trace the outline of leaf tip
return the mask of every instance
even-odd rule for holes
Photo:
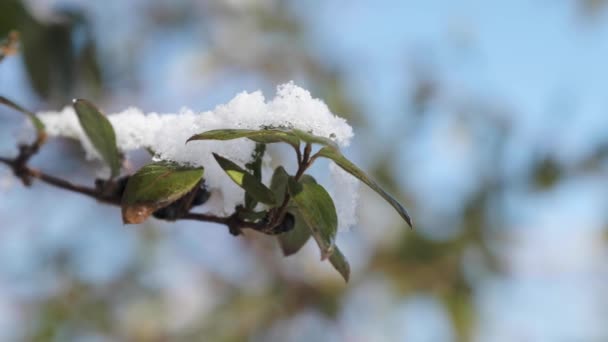
[[[195,136],[192,136],[186,140],[185,144],[187,144],[192,141],[194,140],[198,140],[196,139],[197,135],[193,135]]]
[[[400,213],[403,219],[405,220],[408,225],[410,229],[414,229],[414,224],[412,219],[405,209],[403,208],[401,209],[404,211],[400,212]]]
[[[92,103],[84,99],[79,98],[75,98],[71,100],[73,101],[72,102],[73,106],[79,106],[83,105],[85,106],[89,106],[93,107]]]

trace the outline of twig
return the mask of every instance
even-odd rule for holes
[[[19,161],[19,157],[12,159],[0,157],[0,162],[7,165],[12,168],[15,175],[23,180],[27,179],[23,184],[30,185],[32,179],[36,179],[53,186],[68,191],[81,194],[106,204],[117,206],[121,207],[121,196],[116,194],[105,195],[100,189],[74,184],[65,180],[45,173],[39,170],[30,168],[24,165]],[[180,220],[191,220],[215,223],[226,225],[233,235],[240,235],[243,229],[251,229],[266,234],[272,235],[276,233],[270,225],[261,223],[254,223],[245,221],[239,218],[237,213],[227,217],[222,217],[199,213],[189,212],[178,218]]]
[[[216,223],[221,224],[228,225],[229,218],[225,217],[220,217],[212,215],[205,214],[199,213],[194,213],[190,212],[186,214],[180,219],[189,220],[204,221]]]

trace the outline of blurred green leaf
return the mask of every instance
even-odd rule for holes
[[[267,204],[274,205],[276,204],[276,200],[272,191],[265,186],[262,182],[239,166],[235,163],[215,153],[212,154],[220,166],[228,175],[233,181],[247,192],[247,194],[257,201]]]
[[[122,208],[123,222],[129,224],[131,223],[136,224],[145,221],[154,211],[167,206],[176,201],[199,185],[202,179],[204,171],[202,167],[197,168],[182,166],[173,163],[165,162],[156,162],[145,166],[130,177],[122,198]]]
[[[288,188],[290,195],[293,199],[302,217],[311,231],[321,251],[321,259],[324,260],[332,254],[337,230],[337,225],[338,221],[335,206],[330,196],[324,188],[318,184],[307,182],[297,182],[291,177],[288,182]]]
[[[93,33],[88,17],[84,12],[72,6],[67,7],[61,6],[53,9],[52,16],[55,20],[47,16],[40,17],[32,14],[31,6],[26,6],[22,0],[1,0],[0,5],[0,37],[12,30],[18,30],[21,35],[21,43],[20,47],[21,55],[31,86],[39,96],[52,103],[63,103],[66,97],[72,97],[76,94],[88,97],[100,95],[102,81],[100,66],[98,62]]]
[[[533,170],[533,178],[536,186],[540,189],[547,189],[552,187],[556,185],[562,177],[564,173],[561,167],[558,162],[554,158],[546,157],[535,163]]]
[[[307,225],[303,217],[296,208],[291,208],[290,213],[295,217],[295,223],[293,229],[281,234],[277,237],[282,251],[285,256],[289,256],[294,254],[300,250],[305,244],[311,236],[311,231]]]
[[[350,273],[350,266],[347,260],[338,247],[339,246],[335,246],[334,251],[329,258],[330,262],[333,266],[342,276],[347,283],[349,281]]]
[[[332,148],[324,147],[317,153],[321,156],[332,160],[340,167],[354,176],[374,190],[393,206],[410,227],[414,227],[412,221],[406,209],[402,205],[383,189],[365,173],[342,155],[340,151]]]
[[[73,104],[81,126],[93,145],[107,164],[110,166],[112,178],[118,176],[120,172],[120,168],[121,158],[116,143],[116,138],[114,130],[110,122],[92,103],[82,99],[76,99]]]
[[[293,133],[286,131],[274,129],[253,130],[249,129],[219,129],[217,130],[211,130],[193,136],[188,139],[187,142],[198,140],[231,140],[241,138],[248,138],[259,143],[273,143],[284,142],[289,144],[298,150],[300,142],[298,138]]]

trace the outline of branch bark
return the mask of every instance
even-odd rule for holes
[[[31,180],[36,179],[60,189],[84,195],[103,203],[120,207],[121,205],[121,196],[114,194],[105,194],[97,188],[89,187],[75,184],[65,180],[45,173],[40,170],[31,168],[19,161],[22,157],[11,158],[0,157],[0,163],[4,164],[10,167],[16,176],[21,179],[26,186],[31,185]],[[250,229],[266,233],[268,228],[264,225],[251,223],[240,219],[236,214],[226,217],[211,215],[200,213],[189,212],[177,219],[182,220],[191,220],[215,223],[226,225],[233,235],[239,235],[243,229]]]

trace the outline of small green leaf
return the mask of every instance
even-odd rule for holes
[[[402,205],[383,189],[365,173],[354,164],[347,159],[337,150],[327,147],[323,147],[318,153],[320,156],[331,159],[340,167],[354,176],[374,190],[393,206],[410,227],[414,227],[412,221],[406,209]]]
[[[338,247],[336,245],[334,251],[329,258],[330,262],[333,266],[342,276],[347,283],[350,276],[350,266],[347,260]]]
[[[294,254],[300,250],[305,244],[311,236],[311,231],[307,225],[304,219],[296,208],[289,211],[295,218],[295,224],[293,229],[281,234],[277,237],[282,251],[285,256],[289,256]]]
[[[296,205],[302,217],[311,231],[321,251],[321,259],[324,260],[332,254],[333,250],[338,221],[335,206],[330,196],[324,188],[316,183],[304,182],[297,182],[291,177],[288,182],[288,190]]]
[[[130,177],[127,183],[125,191],[122,198],[122,210],[123,222],[127,224],[132,223],[136,224],[145,221],[153,212],[170,204],[176,201],[198,186],[202,179],[204,171],[202,167],[197,168],[182,166],[173,163],[165,162],[156,162],[145,166]]]
[[[85,100],[79,99],[74,100],[73,106],[83,129],[93,145],[107,164],[110,166],[112,177],[116,177],[120,171],[120,155],[117,148],[115,133],[111,124],[107,118],[91,103]]]
[[[262,178],[262,169],[261,171],[263,157],[265,153],[266,149],[266,144],[257,143],[254,151],[252,155],[252,160],[245,165],[246,169],[260,182]],[[245,208],[252,210],[255,208],[258,202],[254,199],[247,193],[245,193]]]
[[[241,138],[248,138],[259,143],[273,143],[284,142],[289,144],[298,150],[300,143],[299,139],[292,133],[287,131],[275,129],[264,129],[260,130],[242,129],[218,129],[204,132],[193,136],[188,139],[187,142],[195,140],[231,140]]]
[[[292,132],[300,139],[305,142],[313,144],[318,144],[330,147],[336,149],[338,149],[338,145],[332,140],[328,138],[314,135],[308,132],[306,132],[302,130],[297,129],[293,129]]]
[[[274,194],[278,204],[283,203],[284,199],[286,193],[289,176],[283,167],[281,165],[275,169],[271,181],[271,185],[270,187]]]
[[[260,181],[255,177],[233,162],[213,152],[213,155],[220,166],[236,184],[243,188],[251,197],[257,201],[267,204],[273,205],[277,203],[273,192],[269,189]]]

